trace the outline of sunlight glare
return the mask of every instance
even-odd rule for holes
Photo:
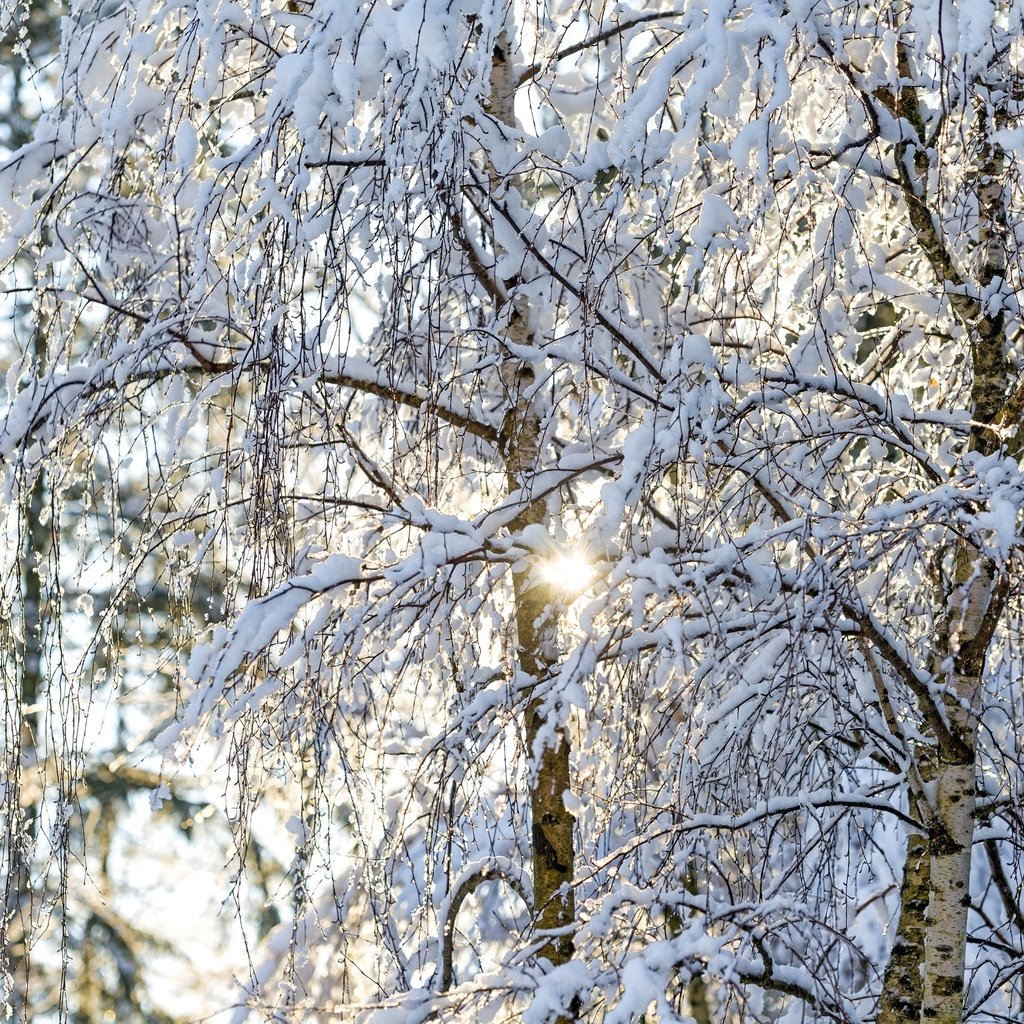
[[[545,583],[565,595],[574,597],[583,593],[593,582],[595,575],[594,567],[581,549],[571,549],[553,554],[540,563],[539,571],[542,579]]]

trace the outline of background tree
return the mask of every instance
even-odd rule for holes
[[[167,653],[188,644],[192,595],[165,582],[173,566],[152,557],[124,574],[125,558],[142,539],[152,514],[153,489],[136,478],[114,491],[101,455],[91,457],[87,475],[75,463],[50,465],[51,472],[16,471],[7,481],[3,613],[4,704],[3,760],[2,959],[6,1007],[15,1020],[64,1018],[76,1022],[177,1020],[188,1006],[162,1007],[164,989],[191,959],[170,935],[153,933],[154,915],[146,910],[145,880],[161,869],[152,845],[155,831],[181,864],[210,857],[209,832],[195,844],[188,841],[215,810],[195,780],[174,786],[158,824],[148,810],[152,791],[164,783],[156,766],[128,763],[125,747],[159,715],[172,713],[167,691],[179,667]],[[60,37],[60,5],[34,1],[4,12],[0,25],[0,153],[4,159],[31,142],[37,119],[54,94]],[[35,253],[27,249],[12,263],[0,341],[0,362],[13,383],[21,370],[42,375],[55,350],[47,344],[47,319],[34,304]],[[207,617],[218,613],[218,594],[195,594]],[[263,885],[266,864],[255,860],[255,878]],[[136,647],[135,657],[121,659],[119,651]],[[131,410],[123,410],[122,429],[132,422]]]
[[[59,497],[96,480],[98,451],[111,486],[148,496],[138,543],[101,573],[131,584],[165,564],[178,594],[219,580],[227,607],[200,637],[181,637],[178,706],[146,732],[166,778],[215,751],[231,766],[230,812],[242,858],[269,789],[293,845],[285,919],[251,959],[236,1018],[523,1016],[527,1019],[1008,1020],[1021,1008],[1020,634],[1019,291],[1021,7],[895,4],[504,5],[409,0],[405,3],[75,6],[62,31],[59,85],[33,139],[0,167],[6,260],[32,262],[35,323],[45,325],[46,355],[11,372],[0,449],[9,482],[46,476]],[[115,535],[136,537],[122,509],[114,509]]]

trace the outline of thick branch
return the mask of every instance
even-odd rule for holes
[[[479,421],[465,413],[439,402],[433,397],[421,391],[400,387],[376,376],[349,372],[350,362],[343,360],[335,372],[325,372],[323,382],[346,387],[415,409],[425,408],[445,422],[497,445],[500,433],[493,425]]]

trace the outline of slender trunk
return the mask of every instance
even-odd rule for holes
[[[931,840],[931,881],[922,1019],[939,1024],[961,1024],[964,1004],[964,973],[970,890],[970,870],[976,811],[975,778],[977,715],[982,696],[981,682],[988,649],[1006,597],[999,567],[983,555],[967,540],[960,541],[956,552],[951,594],[947,603],[948,624],[944,641],[944,665],[950,665],[944,702],[953,742],[939,745],[934,808],[936,824]],[[1010,398],[1010,367],[1006,351],[1005,321],[1002,307],[984,308],[974,299],[960,314],[970,338],[972,370],[970,449],[986,456],[996,453],[1003,442],[993,427],[999,421]],[[1005,269],[1004,159],[1000,147],[992,140],[996,126],[983,113],[978,124],[985,138],[978,185],[980,267],[977,293],[984,294],[1002,281]]]
[[[923,998],[923,981],[921,966],[925,959],[931,866],[928,836],[913,831],[908,837],[900,894],[899,919],[884,977],[881,999],[876,1024],[915,1024],[919,1020]],[[912,799],[910,808],[915,817],[921,816],[917,801]]]
[[[964,975],[970,892],[971,860],[976,813],[976,781],[977,711],[981,696],[981,681],[988,649],[1006,597],[1006,588],[998,577],[996,566],[965,540],[957,551],[952,593],[948,603],[948,622],[942,642],[943,664],[949,666],[943,703],[950,733],[938,743],[934,790],[933,823],[930,833],[930,885],[923,998],[921,1020],[941,1024],[961,1024],[964,1006]]]
[[[574,865],[574,819],[565,806],[564,794],[570,789],[570,742],[562,730],[556,730],[554,737],[543,736],[547,723],[543,701],[531,696],[527,711],[526,732],[529,753],[538,758],[535,772],[531,772],[530,803],[532,822],[532,868],[536,927],[550,934],[538,952],[555,967],[566,962],[573,956],[574,894],[572,888]],[[517,573],[514,582],[517,606],[516,613],[521,666],[528,675],[537,678],[552,666],[544,647],[552,640],[555,623],[543,617],[550,612],[541,608],[539,619],[532,614],[543,602],[543,597],[530,592],[546,588],[530,587],[529,573]]]
[[[961,1024],[964,1005],[964,979],[972,849],[976,811],[975,787],[977,720],[986,655],[1007,594],[1001,570],[965,538],[957,543],[951,584],[944,594],[934,661],[936,681],[944,685],[942,716],[948,725],[918,765],[921,778],[929,782],[928,866],[924,866],[920,841],[908,842],[900,926],[887,974],[878,1024],[916,1020],[938,1024]],[[875,97],[913,129],[895,149],[896,171],[916,238],[969,341],[972,373],[970,450],[986,456],[999,452],[1008,417],[1018,413],[1016,396],[1011,396],[1003,304],[979,300],[1001,286],[1005,271],[1004,155],[994,140],[1000,116],[981,110],[978,125],[983,142],[977,183],[979,265],[976,280],[967,280],[947,248],[927,193],[932,154],[908,52],[902,44],[899,51],[900,88],[894,94],[880,89]],[[910,974],[921,947],[923,930],[923,976],[920,991]],[[921,914],[920,899],[927,883],[927,916]],[[1019,446],[1015,435],[1010,448]]]
[[[548,735],[545,704],[542,697],[531,692],[526,713],[527,756],[538,759],[530,774],[529,803],[532,821],[532,868],[536,927],[550,934],[538,952],[555,966],[569,961],[573,952],[574,895],[571,886],[574,868],[574,819],[565,806],[564,794],[570,787],[570,742],[562,729]],[[522,670],[535,684],[551,673],[558,659],[557,639],[558,611],[551,588],[539,579],[534,565],[513,573],[518,659]],[[509,401],[502,432],[509,492],[528,491],[540,457],[541,414],[530,392],[534,377],[532,367],[517,359],[507,359],[501,370]],[[549,513],[545,499],[529,501],[509,525],[514,533],[536,524],[550,530]],[[530,344],[529,329],[524,315],[515,310],[505,336],[518,347]]]
[[[974,762],[965,758],[962,762],[941,762],[936,785],[936,812],[937,826],[930,838],[930,894],[928,910],[926,953],[922,1002],[922,1020],[950,1024],[960,1024],[963,1015],[965,955],[968,913],[970,904],[969,884],[974,821]]]
[[[21,636],[16,640],[18,687],[16,698],[19,741],[13,756],[17,763],[8,766],[13,786],[7,796],[8,845],[8,872],[5,880],[2,955],[10,987],[7,997],[12,1019],[20,1024],[30,1019],[29,1002],[31,970],[30,949],[34,906],[31,876],[31,861],[38,828],[38,807],[33,801],[22,805],[20,798],[25,776],[41,770],[42,756],[37,747],[39,723],[38,704],[44,697],[42,670],[42,609],[44,599],[40,577],[40,567],[48,542],[48,532],[42,521],[47,486],[41,473],[33,482],[25,512],[24,543],[21,564]]]
[[[0,913],[0,983],[8,987],[5,995],[12,1021],[22,1024],[30,1019],[29,1001],[31,924],[34,906],[31,885],[31,862],[39,824],[39,807],[32,801],[22,806],[23,782],[26,774],[37,771],[42,760],[37,744],[40,717],[37,708],[44,695],[42,651],[43,593],[39,569],[50,544],[49,530],[43,521],[48,489],[42,472],[34,478],[19,524],[21,552],[18,568],[20,576],[20,635],[17,631],[14,613],[4,625],[3,639],[7,652],[13,652],[14,665],[4,675],[4,695],[8,710],[8,725],[5,729],[7,786],[0,807],[6,822],[6,868]],[[32,141],[33,121],[22,114],[27,68],[24,58],[15,52],[10,63],[14,87],[10,99],[9,144],[13,149]],[[44,327],[37,325],[29,343],[36,358],[45,359]],[[37,32],[48,32],[53,27],[45,18],[33,27]],[[15,315],[29,317],[28,311],[20,308]]]
[[[526,735],[529,757],[537,761],[531,770],[529,790],[532,825],[532,867],[536,926],[547,935],[538,953],[556,967],[572,958],[575,911],[572,883],[574,871],[574,820],[563,799],[570,786],[571,741],[562,729],[550,730],[543,696],[531,692],[526,713]],[[499,369],[509,402],[501,431],[509,492],[528,492],[539,468],[542,413],[533,388],[534,372],[528,361],[510,355]],[[513,573],[518,656],[522,671],[536,684],[551,672],[557,662],[558,609],[552,590],[539,579],[535,566]],[[490,112],[505,124],[514,125],[515,72],[511,60],[509,36],[504,31],[497,39],[493,52]],[[522,300],[515,300],[504,335],[512,352],[522,352],[533,346],[529,309]],[[538,524],[550,534],[552,522],[545,499],[528,501],[509,526],[514,533]],[[492,171],[492,187],[502,187]]]
[[[688,1012],[697,1024],[713,1024],[713,1016],[707,986],[700,971],[695,971],[688,982],[686,990]],[[698,876],[695,864],[692,859],[689,864],[685,880],[686,891],[693,895],[698,895]],[[671,923],[673,936],[682,932],[682,919],[674,912]]]

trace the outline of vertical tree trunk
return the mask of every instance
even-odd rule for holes
[[[921,1021],[943,1024],[960,1024],[963,1016],[965,956],[970,895],[971,860],[976,812],[976,789],[975,774],[977,719],[985,661],[991,638],[1005,602],[1006,588],[997,578],[997,568],[966,540],[959,542],[952,593],[948,603],[948,623],[940,647],[946,655],[941,664],[951,666],[945,676],[936,673],[947,689],[943,701],[950,734],[938,743],[934,790],[933,823],[930,836],[930,884]]]
[[[24,774],[39,770],[41,755],[37,748],[39,721],[38,705],[44,697],[42,649],[43,595],[40,570],[50,544],[50,534],[43,517],[47,499],[47,484],[42,472],[32,482],[20,524],[22,547],[18,566],[20,574],[21,634],[17,633],[14,621],[7,622],[2,633],[15,662],[3,689],[14,733],[5,734],[8,782],[2,808],[6,822],[7,866],[0,917],[0,984],[10,984],[6,996],[12,1020],[20,1024],[30,1019],[29,999],[31,923],[33,911],[31,861],[39,825],[39,808],[34,802],[22,807],[21,795]],[[9,102],[9,145],[14,149],[31,141],[34,122],[22,114],[27,67],[24,57],[17,51],[6,53],[14,85]],[[38,360],[46,356],[42,324],[31,334],[29,345]],[[55,23],[43,14],[32,30],[51,38]],[[20,318],[27,314],[23,307],[15,314]]]
[[[29,1007],[31,969],[30,950],[34,904],[32,888],[31,861],[38,830],[38,807],[33,801],[21,806],[20,796],[25,775],[42,771],[42,755],[37,747],[39,726],[38,703],[45,698],[42,657],[43,596],[40,571],[49,540],[47,528],[43,524],[43,512],[46,499],[46,484],[41,472],[34,480],[24,514],[24,546],[20,563],[21,575],[22,636],[15,641],[18,681],[17,700],[18,743],[8,757],[16,758],[18,764],[9,766],[12,784],[7,796],[8,860],[9,867],[5,881],[2,955],[10,987],[7,997],[12,1020],[20,1024],[32,1019]]]
[[[948,731],[935,739],[934,766],[921,764],[921,776],[931,781],[927,917],[925,927],[923,984],[920,996],[920,1021],[938,1024],[961,1024],[964,1005],[964,977],[975,810],[975,769],[977,720],[986,655],[1007,594],[1000,569],[965,538],[957,544],[950,588],[945,595],[935,659],[935,679],[946,688],[941,700]],[[1001,286],[1005,265],[1004,157],[994,138],[996,125],[982,109],[977,123],[983,140],[977,187],[980,265],[975,282],[963,278],[945,244],[927,195],[931,157],[916,88],[906,83],[894,97],[880,91],[879,98],[915,130],[896,149],[897,172],[916,237],[969,340],[972,372],[970,450],[983,456],[995,454],[1003,444],[998,429],[1012,405],[1003,305],[999,301],[982,303],[978,298]],[[909,844],[903,884],[915,889],[924,877],[917,843]],[[899,58],[901,82],[914,81],[907,49],[901,47]],[[919,914],[911,908],[897,941],[907,938],[918,928]],[[907,1020],[917,1017],[907,1005],[908,1014],[890,1019]],[[906,991],[912,1002],[918,994]]]
[[[908,837],[900,895],[898,924],[884,976],[881,998],[876,1024],[918,1024],[923,999],[923,980],[921,968],[925,958],[931,861],[928,836],[913,831]],[[917,817],[922,816],[913,799],[910,811]]]
[[[526,734],[529,758],[537,758],[535,769],[531,769],[529,789],[532,824],[532,868],[537,928],[549,933],[538,953],[556,967],[573,956],[574,896],[572,888],[574,869],[574,818],[566,807],[564,795],[570,788],[571,743],[561,728],[549,736],[543,698],[531,693],[526,714]],[[509,492],[529,493],[533,477],[540,468],[541,411],[532,390],[534,372],[529,363],[511,354],[499,369],[509,399],[501,432]],[[553,593],[532,566],[513,574],[518,656],[521,668],[536,684],[556,666],[558,613]],[[502,122],[513,127],[516,84],[508,34],[502,31],[493,49],[490,112]],[[504,335],[512,352],[521,352],[533,345],[529,310],[521,299],[515,300]],[[538,524],[550,534],[552,524],[545,499],[530,500],[509,525],[514,532]],[[492,173],[493,187],[501,187]]]
[[[570,787],[570,767],[571,745],[563,731],[557,730],[552,739],[542,735],[547,724],[543,703],[539,697],[531,696],[527,709],[526,734],[529,753],[540,758],[530,780],[530,806],[532,821],[532,868],[536,922],[541,930],[552,933],[539,950],[539,955],[548,959],[554,967],[567,962],[573,955],[574,896],[572,886],[574,867],[574,819],[565,806],[564,794]],[[530,572],[515,573],[514,585],[520,662],[524,671],[536,680],[552,667],[553,660],[544,648],[554,639],[555,621],[542,593],[546,588],[531,585]]]

